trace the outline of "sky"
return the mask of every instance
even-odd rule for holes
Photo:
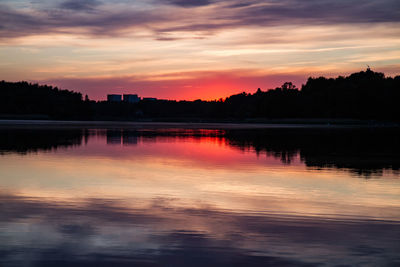
[[[291,81],[299,87],[310,77],[346,75],[365,69],[369,65],[375,71],[383,72],[388,76],[400,75],[400,1],[394,0],[108,0],[0,0],[0,80],[13,81],[27,81],[53,85],[87,94],[91,99],[100,100],[105,99],[107,93],[136,93],[143,97],[155,97],[165,99],[201,99],[212,100],[242,92],[255,92],[258,87],[264,90],[282,85],[285,81]]]

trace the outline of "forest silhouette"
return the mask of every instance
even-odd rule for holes
[[[367,70],[352,74],[346,77],[328,78],[322,77],[314,78],[310,77],[300,89],[290,82],[286,82],[280,87],[264,91],[258,89],[254,94],[245,92],[222,99],[211,101],[142,100],[136,103],[97,101],[92,101],[87,98],[83,99],[82,94],[67,90],[61,90],[56,87],[20,82],[15,83],[0,81],[0,118],[37,118],[63,120],[187,120],[231,121],[250,119],[284,119],[288,118],[297,119],[311,118],[328,119],[352,119],[363,120],[400,121],[400,110],[398,106],[400,98],[400,76],[393,77],[386,77],[383,73],[375,72],[368,68]]]

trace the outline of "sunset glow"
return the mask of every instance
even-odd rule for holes
[[[96,100],[105,99],[106,93],[136,93],[141,96],[168,99],[216,99],[244,91],[253,92],[259,87],[265,90],[291,81],[299,87],[310,76],[327,76],[344,75],[364,69],[367,65],[390,76],[400,74],[400,29],[399,4],[397,0],[371,1],[353,1],[335,0],[311,1],[289,0],[282,1],[236,0],[229,1],[217,0],[188,1],[174,0],[129,1],[121,0],[104,1],[96,0],[61,0],[51,1],[5,0],[0,2],[0,79],[10,81],[24,80],[52,85],[81,92]]]

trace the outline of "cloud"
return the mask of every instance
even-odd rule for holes
[[[101,4],[102,3],[96,0],[67,0],[69,1],[62,2],[59,7],[63,9],[68,9],[78,11],[91,11]]]
[[[153,24],[159,21],[166,21],[162,14],[153,13],[152,11],[144,12],[132,10],[118,10],[106,12],[101,11],[82,14],[80,13],[71,13],[70,7],[68,10],[37,10],[30,12],[17,10],[4,5],[0,5],[0,25],[3,25],[0,29],[0,39],[19,37],[23,36],[47,34],[62,33],[69,33],[73,34],[78,32],[88,34],[95,36],[116,36],[120,34],[120,31],[124,30],[128,27],[144,27],[147,23]],[[88,5],[84,5],[80,7],[87,10],[94,7]],[[80,4],[76,4],[74,8],[78,8]]]
[[[290,24],[307,24],[316,22],[321,24],[342,23],[363,23],[386,22],[400,22],[400,17],[397,11],[400,7],[399,2],[391,0],[379,1],[375,0],[369,1],[349,0],[327,0],[311,1],[291,0],[275,1],[276,0],[266,2],[264,5],[253,5],[248,8],[242,9],[242,12],[235,14],[240,16],[241,21],[249,23],[263,23],[261,24],[276,22],[283,23],[287,22]]]
[[[29,9],[7,2],[0,6],[0,38],[12,38],[21,36],[59,32],[68,33],[84,32],[96,36],[116,36],[139,30],[149,30],[154,32],[156,40],[162,32],[183,32],[202,31],[213,32],[241,27],[270,27],[288,25],[296,26],[301,25],[363,24],[380,23],[400,23],[400,17],[398,11],[400,7],[400,2],[396,0],[373,0],[369,1],[355,0],[323,0],[315,1],[285,0],[281,1],[273,0],[266,1],[256,0],[213,1],[207,0],[191,1],[177,0],[163,0],[168,5],[144,4],[140,1],[127,2],[120,0],[103,4],[96,0],[68,0],[59,4],[56,9],[50,5],[43,4],[38,7],[33,5]],[[210,6],[214,7],[199,10],[198,7]],[[186,7],[185,12],[180,11],[179,7]]]
[[[33,34],[37,33],[42,23],[38,21],[38,19],[31,15],[23,13],[8,7],[4,5],[0,5],[0,38],[11,38],[25,35],[26,34]]]
[[[171,4],[183,7],[194,7],[210,5],[212,2],[208,0],[167,0],[166,2]]]

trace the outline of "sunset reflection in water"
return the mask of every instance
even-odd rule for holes
[[[331,163],[323,167],[310,164],[310,158],[302,146],[278,149],[260,146],[256,138],[238,137],[221,130],[171,130],[133,131],[121,129],[94,129],[88,130],[71,130],[70,134],[58,136],[58,131],[39,132],[22,130],[12,133],[2,130],[3,143],[0,158],[1,217],[0,222],[0,263],[7,265],[29,264],[36,265],[72,264],[85,266],[89,264],[166,265],[177,266],[192,265],[264,265],[363,264],[384,265],[400,263],[400,177],[394,164],[363,176],[364,171],[354,172],[355,166],[335,167]],[[36,140],[28,145],[21,143],[27,136]],[[367,159],[377,162],[383,157],[381,153]],[[50,143],[41,140],[47,135],[53,138]],[[267,140],[275,137],[262,135]]]

